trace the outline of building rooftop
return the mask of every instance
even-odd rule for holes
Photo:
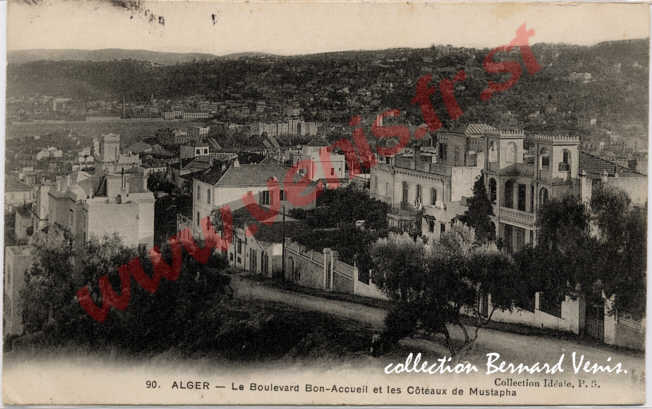
[[[8,192],[31,191],[32,187],[14,178],[7,178],[5,182],[5,191]]]
[[[128,147],[125,151],[138,154],[146,152],[150,152],[154,149],[153,148],[152,146],[146,143],[142,142],[136,142]]]
[[[498,131],[494,127],[484,123],[472,123],[465,128],[464,132],[466,136],[477,137],[484,135],[488,133]]]
[[[224,174],[226,170],[225,164],[221,163],[214,163],[212,167],[203,171],[193,174],[193,178],[212,185],[216,184]]]
[[[270,178],[276,178],[281,183],[289,169],[273,163],[259,163],[257,164],[242,164],[239,166],[232,166],[228,168],[220,180],[214,184],[217,186],[267,186],[267,183]]]
[[[603,175],[606,171],[607,175],[612,176],[618,175],[620,177],[626,177],[630,176],[639,177],[646,177],[646,176],[636,171],[618,164],[580,150],[580,157],[579,166],[580,170],[585,172],[588,176],[599,177]]]

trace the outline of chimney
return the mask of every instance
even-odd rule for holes
[[[591,201],[592,195],[592,180],[587,176],[585,171],[581,170],[579,174],[580,184],[580,198],[582,202],[588,205]]]

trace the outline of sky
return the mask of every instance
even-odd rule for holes
[[[88,0],[84,1],[60,0],[44,0],[37,6],[26,5],[22,0],[9,0],[7,50],[28,49],[90,49],[117,48],[183,52],[204,52],[219,55],[241,52],[264,52],[287,55],[346,50],[369,50],[400,47],[427,47],[434,44],[492,48],[511,42],[517,27],[524,23],[536,32],[530,42],[567,43],[588,45],[607,40],[645,38],[649,36],[649,6],[642,4],[613,4],[585,3],[581,4],[497,3],[458,4],[384,1],[348,2],[249,1],[245,2],[164,0],[144,2],[141,10],[130,10],[112,5],[117,1]],[[148,21],[151,13],[165,18],[165,25]]]

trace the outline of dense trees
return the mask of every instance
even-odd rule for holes
[[[491,244],[479,244],[472,228],[456,222],[451,230],[443,234],[440,240],[426,243],[420,238],[414,239],[406,234],[399,235],[392,233],[385,239],[378,240],[372,247],[371,254],[375,267],[373,274],[374,282],[392,299],[396,301],[386,320],[386,341],[394,342],[420,328],[427,333],[444,335],[452,355],[458,354],[472,347],[478,336],[479,330],[490,322],[495,311],[499,309],[510,310],[530,295],[523,285],[525,281],[509,258],[500,252]],[[454,345],[447,325],[459,326],[464,334],[464,340],[461,346]],[[488,294],[492,294],[491,309],[484,309],[481,301]]]
[[[443,335],[452,354],[457,354],[471,347],[478,336],[479,329],[488,324],[496,310],[509,310],[519,307],[532,310],[535,293],[540,292],[548,302],[560,305],[566,296],[585,298],[589,304],[611,300],[612,312],[620,311],[639,319],[645,312],[646,264],[646,225],[645,210],[635,208],[626,194],[614,188],[599,186],[594,192],[589,206],[572,196],[551,200],[540,210],[537,218],[539,225],[537,246],[528,246],[511,255],[502,254],[487,236],[481,238],[472,227],[458,222],[438,240],[429,242],[404,234],[391,234],[373,244],[370,254],[374,264],[373,277],[375,283],[395,302],[386,319],[385,340],[392,343],[421,329],[428,333]],[[474,187],[475,195],[463,220],[483,230],[491,208],[483,199],[484,191],[482,182],[478,181]],[[460,327],[465,338],[459,347],[450,339],[450,325]],[[491,304],[483,300],[486,294],[491,294]]]
[[[150,175],[147,180],[147,189],[152,192],[159,192],[161,191],[170,194],[175,190],[175,186],[167,177],[164,173],[155,172]]]
[[[76,297],[77,291],[85,285],[90,285],[91,296],[96,304],[101,305],[102,301],[97,284],[100,277],[106,274],[117,294],[121,291],[118,276],[118,267],[134,259],[139,260],[146,274],[151,277],[153,268],[149,257],[144,253],[124,246],[117,237],[108,237],[102,240],[91,240],[86,243],[78,243],[66,234],[60,237],[39,237],[34,240],[35,262],[25,275],[25,287],[21,295],[26,334],[41,334],[43,342],[54,344],[69,342],[93,345],[115,345],[134,351],[147,351],[165,349],[172,345],[191,348],[203,344],[210,344],[220,325],[220,302],[229,297],[228,278],[218,272],[227,264],[220,258],[212,258],[204,265],[183,251],[180,274],[176,280],[162,279],[155,293],[150,293],[131,280],[131,293],[129,306],[123,311],[111,309],[104,322],[96,322],[82,309]],[[166,247],[161,251],[165,260],[171,260],[170,248]]]
[[[371,260],[369,256],[369,246],[379,238],[387,235],[387,219],[388,205],[377,200],[369,198],[366,193],[348,187],[339,189],[327,190],[320,195],[315,209],[307,211],[300,209],[290,211],[289,216],[304,220],[304,227],[292,238],[297,242],[311,249],[320,250],[327,247],[336,250],[342,260],[350,264],[356,263],[360,269],[361,276],[365,276],[371,266]],[[364,228],[356,226],[358,220],[364,221]]]
[[[604,298],[612,300],[613,311],[619,310],[640,317],[645,311],[646,265],[646,215],[644,210],[633,207],[629,198],[623,191],[607,186],[599,186],[593,193],[589,208],[573,196],[550,201],[539,213],[539,237],[537,247],[517,256],[535,272],[539,263],[555,267],[555,271],[548,272],[546,282],[537,284],[560,296],[571,293],[580,293],[590,302],[600,301]]]

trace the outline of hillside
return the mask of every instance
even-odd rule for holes
[[[149,52],[138,52],[141,60],[89,61],[35,61],[19,64],[14,61],[8,65],[8,96],[53,95],[84,99],[119,99],[123,96],[132,101],[147,101],[153,94],[156,98],[171,99],[200,94],[212,100],[252,101],[263,100],[272,105],[301,107],[304,119],[346,124],[353,114],[374,115],[388,108],[396,108],[405,113],[402,122],[417,126],[423,121],[419,108],[411,103],[417,78],[431,72],[435,83],[444,78],[450,78],[463,68],[467,78],[456,85],[455,94],[464,114],[458,123],[483,122],[499,126],[518,126],[530,131],[553,129],[557,131],[568,129],[581,134],[578,123],[596,120],[603,132],[614,131],[626,137],[636,137],[647,142],[649,40],[612,41],[590,46],[559,44],[536,44],[531,48],[543,70],[531,76],[525,69],[517,84],[506,92],[497,93],[488,101],[481,101],[480,94],[490,81],[505,81],[507,76],[487,75],[482,63],[489,50],[446,46],[434,46],[422,49],[394,49],[375,51],[351,51],[286,57],[254,53],[161,65],[144,60]],[[434,94],[433,102],[445,126],[456,126],[448,120],[440,94]],[[495,60],[521,60],[518,48],[505,55],[496,56]],[[194,54],[171,54],[177,58],[197,58]],[[107,50],[99,50],[100,55],[116,55]]]

